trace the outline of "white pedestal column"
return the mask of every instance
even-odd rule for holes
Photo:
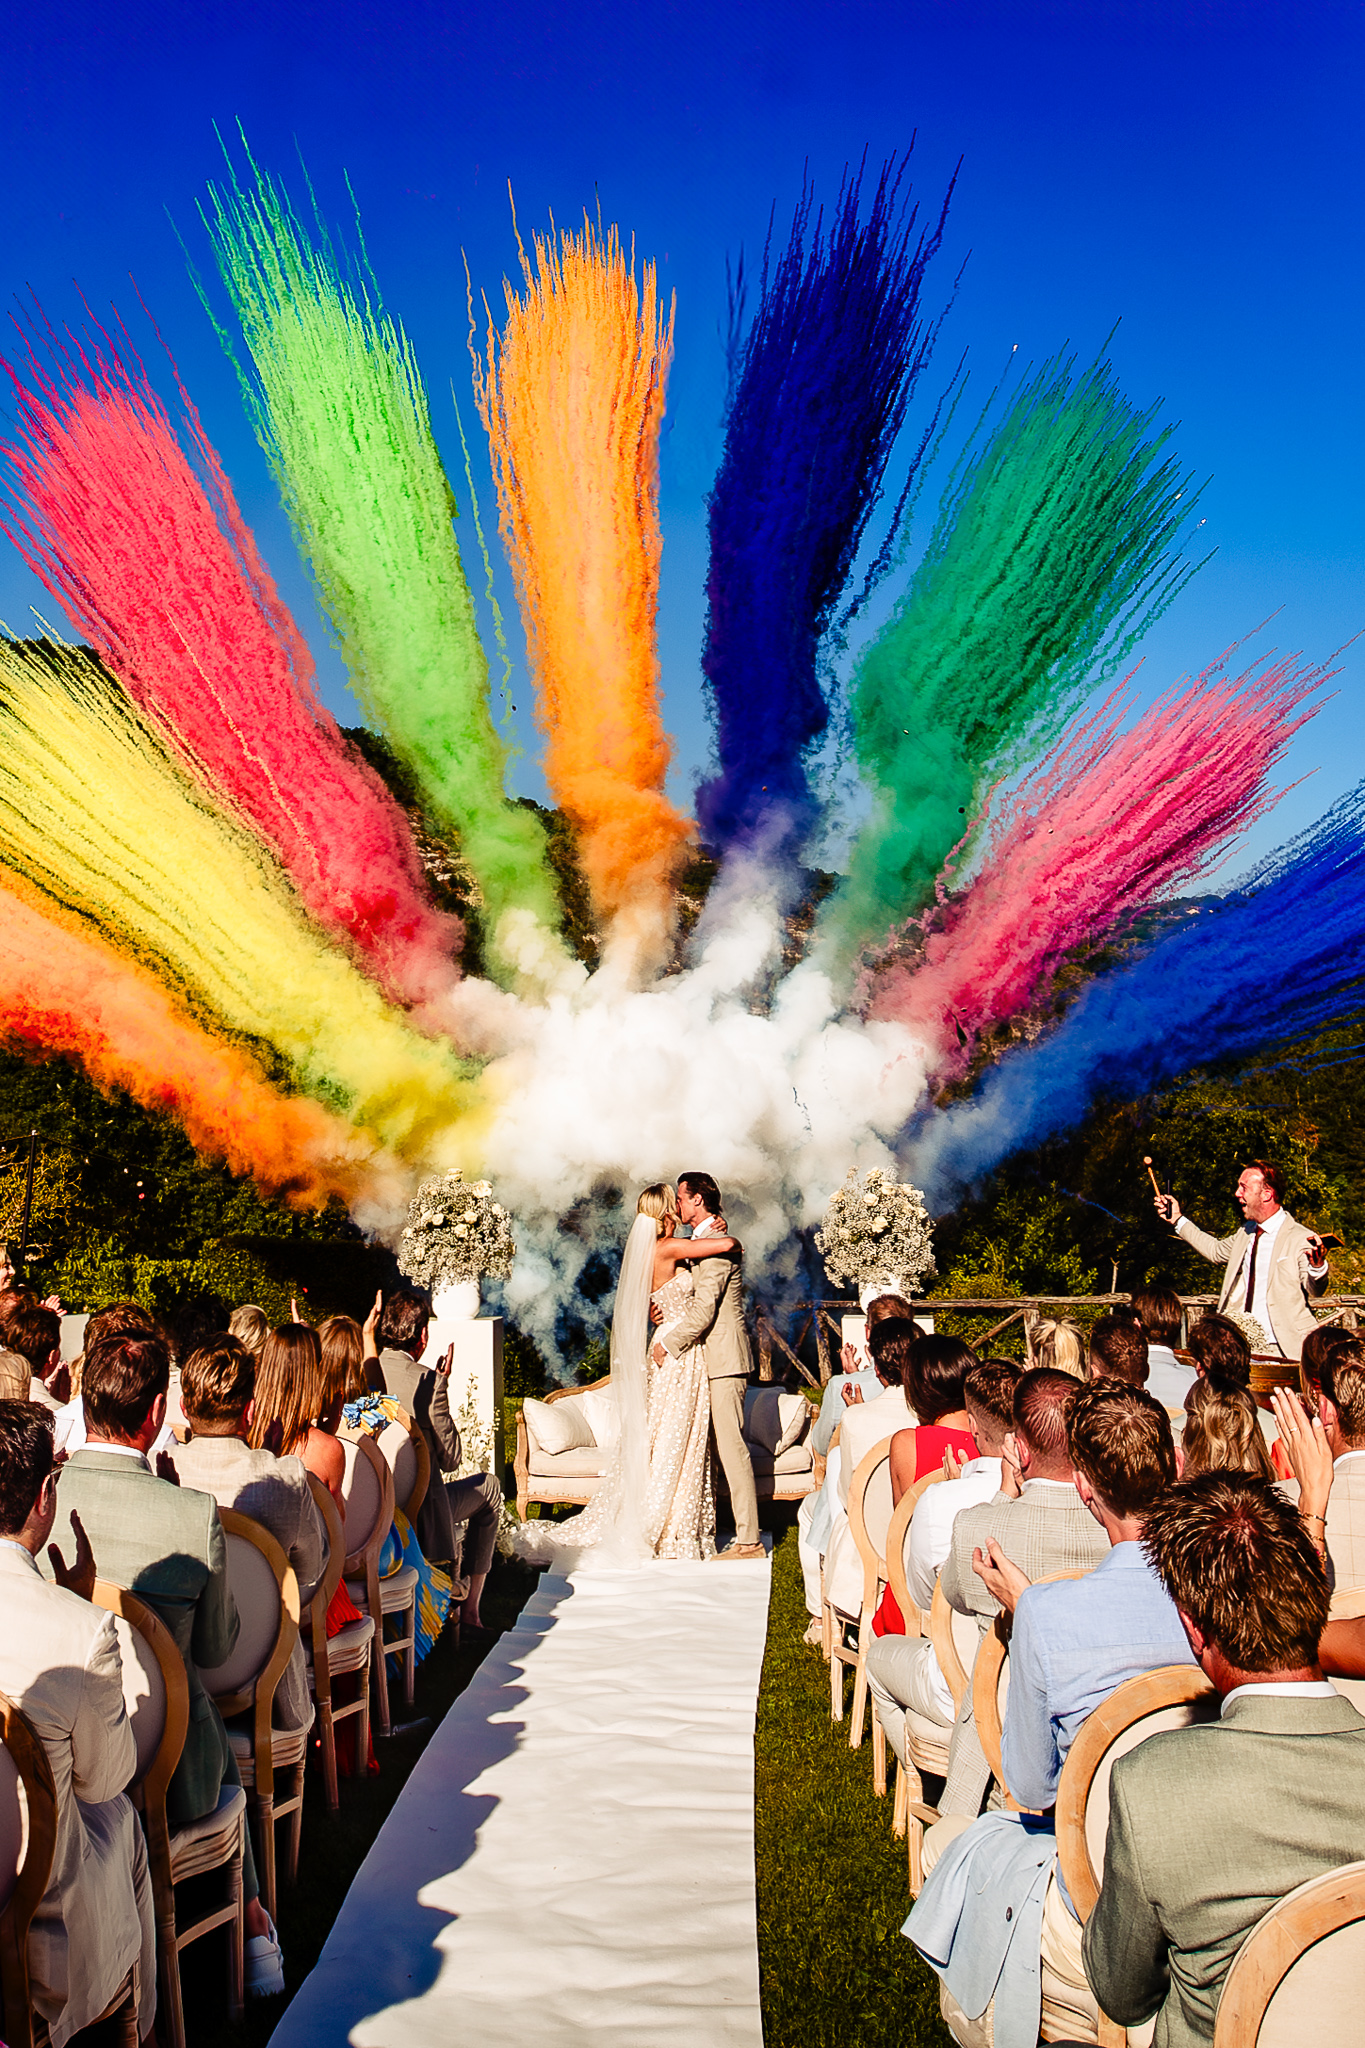
[[[466,1405],[471,1405],[491,1444],[492,1470],[501,1474],[505,1456],[503,1437],[503,1318],[495,1316],[457,1317],[440,1314],[439,1296],[429,1327],[426,1360],[434,1365],[453,1344],[454,1350],[449,1389],[450,1410],[457,1421]]]

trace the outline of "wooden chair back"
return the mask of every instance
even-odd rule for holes
[[[431,1474],[430,1451],[425,1436],[406,1411],[400,1408],[396,1419],[380,1432],[375,1441],[392,1474],[395,1503],[410,1523],[415,1524],[429,1489]]]
[[[158,1831],[166,1850],[166,1875],[169,1882],[169,1841],[165,1805],[169,1783],[183,1751],[189,1720],[188,1676],[172,1635],[149,1605],[125,1589],[97,1579],[92,1594],[92,1603],[114,1614],[122,1662],[124,1699],[138,1753],[134,1784],[139,1793],[149,1840],[149,1852],[155,1855],[153,1832]]]
[[[1007,1803],[1019,1810],[1005,1781],[1001,1761],[1003,1724],[1009,1685],[1008,1616],[998,1616],[982,1641],[976,1658],[971,1680],[974,1718],[982,1748],[994,1775],[1004,1789]],[[1077,1569],[1047,1575],[1034,1583],[1040,1584],[1062,1579],[1076,1579],[1088,1575]]]
[[[971,1683],[970,1674],[980,1636],[974,1617],[958,1615],[948,1603],[940,1580],[936,1585],[928,1619],[928,1631],[940,1669],[954,1701],[955,1711],[960,1712]]]
[[[906,1562],[910,1523],[919,1501],[930,1488],[945,1479],[941,1469],[925,1475],[903,1494],[893,1513],[887,1532],[885,1558],[887,1583],[905,1624],[905,1633],[909,1636],[925,1636],[928,1632],[928,1614],[918,1606],[909,1587]]]
[[[221,1666],[200,1669],[201,1680],[225,1720],[256,1707],[255,1721],[269,1729],[271,1702],[299,1636],[300,1608],[298,1581],[278,1540],[258,1522],[232,1509],[219,1509],[228,1555],[228,1581],[239,1616],[239,1635],[229,1658]]]
[[[28,1938],[31,1921],[49,1883],[57,1833],[57,1794],[50,1764],[40,1737],[19,1706],[0,1693],[0,1997],[5,2041],[13,2048],[33,2048],[31,1987],[28,1963]]]
[[[328,1545],[327,1563],[323,1578],[316,1587],[309,1611],[307,1626],[314,1669],[316,1695],[321,1699],[325,1690],[330,1699],[330,1676],[328,1672],[326,1616],[341,1580],[345,1563],[345,1541],[343,1524],[330,1490],[316,1475],[309,1473],[307,1477],[312,1496],[324,1523]]]
[[[863,1565],[862,1612],[869,1621],[877,1603],[878,1589],[885,1580],[887,1541],[892,1514],[891,1486],[889,1466],[890,1441],[889,1437],[869,1451],[857,1467],[850,1480],[847,1510],[850,1530]]]
[[[393,1521],[394,1485],[392,1473],[371,1435],[361,1434],[354,1437],[340,1437],[345,1463],[342,1485],[346,1576],[370,1578],[372,1566],[377,1580],[377,1560]]]
[[[1100,1891],[1109,1812],[1109,1790],[1113,1764],[1151,1735],[1217,1716],[1219,1701],[1208,1680],[1195,1666],[1187,1664],[1163,1667],[1125,1682],[1083,1722],[1067,1755],[1058,1788],[1056,1823],[1059,1861],[1066,1887],[1082,1924],[1088,1918]]]
[[[1359,2040],[1361,1987],[1365,1980],[1365,1862],[1355,1862],[1320,1876],[1292,1890],[1263,1917],[1239,1949],[1226,1978],[1215,2021],[1214,2048],[1297,2048],[1314,2039],[1338,2044]]]

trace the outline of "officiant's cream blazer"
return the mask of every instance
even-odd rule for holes
[[[1308,1271],[1307,1245],[1311,1233],[1286,1211],[1270,1246],[1271,1265],[1267,1285],[1267,1305],[1281,1352],[1287,1359],[1299,1359],[1304,1338],[1318,1325],[1309,1303],[1328,1289],[1329,1274],[1316,1279]],[[1183,1213],[1174,1229],[1209,1262],[1226,1265],[1218,1306],[1221,1312],[1229,1306],[1240,1309],[1245,1299],[1245,1270],[1252,1234],[1245,1224],[1225,1239],[1216,1239],[1193,1224]]]

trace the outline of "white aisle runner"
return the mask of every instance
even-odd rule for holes
[[[432,1738],[355,1879],[319,1960],[275,2030],[273,2048],[447,2048],[465,2041],[492,2048],[584,2048],[601,2042],[627,2048],[761,2048],[753,1839],[753,1726],[767,1621],[768,1562],[712,1564],[660,1563],[639,1571],[595,1570],[564,1579],[547,1575],[513,1631],[501,1638]]]

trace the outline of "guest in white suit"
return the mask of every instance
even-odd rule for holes
[[[45,1747],[57,1789],[57,1831],[51,1878],[29,1932],[29,1962],[34,2003],[48,2026],[54,2048],[96,2020],[112,2004],[135,1962],[138,1966],[138,2028],[143,2039],[151,2032],[156,2003],[155,1925],[144,1835],[126,1791],[136,1769],[136,1749],[124,1702],[121,1661],[113,1617],[73,1590],[43,1580],[35,1562],[53,1530],[58,1482],[51,1411],[34,1402],[0,1402],[0,1687],[30,1719]],[[61,1567],[69,1582],[93,1585],[94,1566],[88,1552]]]

